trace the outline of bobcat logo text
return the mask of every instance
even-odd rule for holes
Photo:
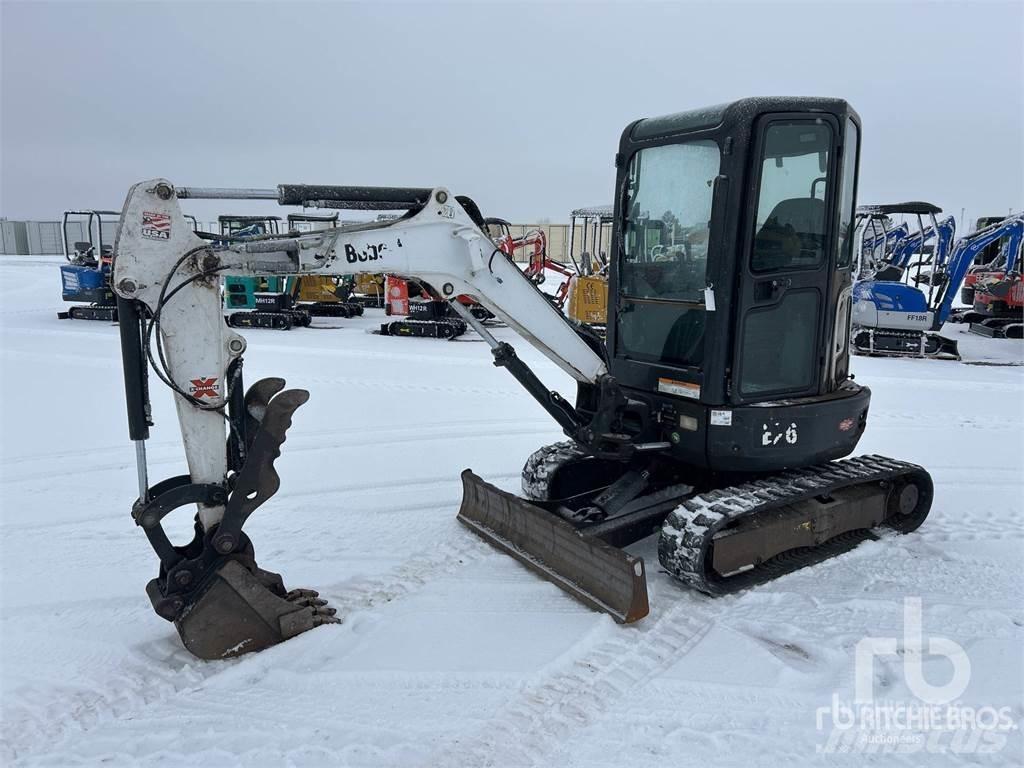
[[[367,247],[360,251],[350,244],[346,244],[344,247],[345,256],[348,263],[353,264],[360,262],[376,261],[384,258],[384,252],[388,251],[390,246],[386,243],[371,244],[367,244]],[[397,247],[402,248],[401,240],[397,240]]]

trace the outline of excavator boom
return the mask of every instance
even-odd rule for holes
[[[556,392],[544,386],[507,343],[497,341],[454,298],[470,293],[579,383],[615,400],[615,386],[592,342],[580,334],[495,245],[469,213],[475,206],[457,201],[445,190],[279,186],[280,202],[321,200],[364,208],[405,206],[411,213],[400,219],[298,234],[204,240],[185,224],[178,197],[266,198],[266,190],[176,189],[168,180],[156,179],[134,185],[126,200],[117,237],[112,280],[123,313],[121,327],[130,431],[138,449],[139,495],[133,513],[161,560],[160,574],[146,588],[157,613],[175,623],[187,648],[207,659],[257,650],[334,619],[332,610],[311,590],[286,591],[279,576],[256,567],[253,546],[241,529],[247,517],[276,492],[279,482],[274,466],[295,410],[309,397],[305,390],[286,390],[282,379],[263,379],[244,392],[240,369],[246,340],[225,324],[221,310],[221,276],[345,276],[373,269],[419,280],[443,295],[491,344],[496,364],[507,368],[573,438],[600,451],[607,440],[599,419],[582,415]],[[149,423],[148,366],[173,391],[190,473],[150,486],[144,453]],[[171,545],[160,520],[176,508],[195,504],[198,510],[194,541],[181,548]],[[477,478],[478,496],[484,500],[493,489]],[[627,578],[633,565],[620,562]],[[464,504],[464,521],[474,517]],[[485,500],[476,509],[492,509]]]

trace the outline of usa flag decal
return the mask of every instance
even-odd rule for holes
[[[143,212],[141,235],[146,238],[158,240],[169,240],[171,229],[171,217],[167,214],[148,212]]]

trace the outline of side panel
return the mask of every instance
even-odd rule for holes
[[[672,444],[672,455],[684,463],[724,472],[754,472],[809,465],[842,457],[853,452],[865,428],[871,390],[847,382],[844,386],[827,395],[761,404],[733,406],[712,406],[639,390],[626,389],[629,397],[647,404],[659,419],[643,437],[649,441],[666,440]]]

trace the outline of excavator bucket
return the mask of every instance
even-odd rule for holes
[[[630,623],[645,617],[649,610],[644,561],[598,538],[583,535],[568,522],[554,514],[489,484],[468,469],[462,472],[464,494],[458,517],[459,521],[494,546],[512,556],[539,575],[567,592],[591,608],[607,613],[620,623]]]
[[[184,645],[197,657],[206,660],[224,659],[267,648],[323,624],[338,622],[333,609],[312,590],[284,591],[279,575],[255,567],[251,568],[236,560],[227,560],[208,581],[206,588],[174,621]]]

